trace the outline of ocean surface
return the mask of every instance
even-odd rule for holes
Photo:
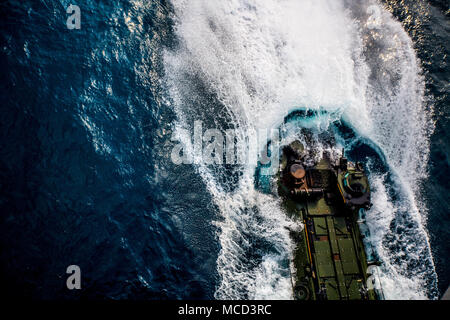
[[[381,281],[387,299],[438,299],[450,284],[450,217],[449,212],[450,98],[449,94],[450,8],[447,0],[302,0],[195,0],[47,1],[8,0],[0,3],[1,110],[0,123],[0,281],[3,291],[11,297],[47,299],[292,299],[289,266],[293,245],[288,230],[293,224],[282,211],[278,197],[254,187],[255,162],[245,165],[175,164],[170,156],[177,141],[188,145],[194,135],[194,122],[201,121],[204,130],[214,128],[223,131],[233,128],[242,138],[248,130],[277,128],[289,113],[301,107],[333,115],[321,119],[314,129],[319,134],[338,122],[346,125],[338,135],[336,150],[345,147],[349,159],[363,161],[370,174],[373,208],[366,214],[371,236],[368,240],[383,261]],[[66,268],[70,265],[80,266],[82,291],[66,289]],[[72,4],[80,6],[81,29],[68,29],[66,9]]]

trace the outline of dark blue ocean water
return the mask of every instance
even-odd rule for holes
[[[2,282],[14,295],[38,298],[128,298],[137,299],[210,298],[214,289],[214,257],[206,256],[195,245],[195,240],[186,240],[182,225],[176,219],[189,205],[174,200],[178,188],[176,180],[184,178],[182,173],[172,181],[163,178],[157,170],[166,170],[158,159],[162,150],[162,132],[173,119],[172,113],[157,103],[159,63],[157,56],[162,42],[170,41],[170,26],[163,3],[151,2],[142,7],[134,7],[130,2],[88,1],[82,3],[82,29],[70,31],[66,26],[68,1],[11,1],[1,3],[2,82],[1,151],[1,269]],[[65,287],[66,269],[69,264],[79,264],[83,275],[83,292],[69,292]],[[124,14],[136,23],[142,18],[142,30],[131,33],[124,21]],[[203,238],[208,239],[208,230],[203,230]],[[203,263],[211,259],[211,267]],[[92,132],[85,129],[92,124]],[[158,11],[163,17],[155,18]],[[215,247],[210,245],[212,256]]]
[[[81,7],[81,30],[68,30],[66,25],[68,1],[10,1],[0,3],[1,108],[0,122],[0,280],[2,287],[10,296],[43,299],[214,299],[221,277],[216,266],[221,246],[216,225],[211,222],[219,219],[217,204],[206,190],[204,182],[193,166],[176,166],[168,158],[173,146],[170,140],[177,115],[168,100],[164,79],[166,72],[162,57],[164,51],[171,51],[178,44],[172,6],[169,1],[71,1]],[[429,176],[424,183],[423,195],[428,211],[427,227],[441,295],[448,286],[450,279],[449,155],[450,125],[448,81],[450,70],[448,62],[450,17],[448,1],[386,1],[386,6],[403,24],[413,41],[426,78],[427,95],[434,105],[435,130],[431,138]],[[69,291],[66,287],[66,267],[74,263],[82,269],[82,290]],[[206,93],[200,98],[206,101],[216,97],[202,87]]]

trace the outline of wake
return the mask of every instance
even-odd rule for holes
[[[372,236],[370,240],[383,261],[382,283],[387,299],[413,299],[436,298],[436,276],[426,229],[427,208],[421,199],[419,184],[427,177],[426,166],[429,154],[429,137],[433,130],[432,111],[427,105],[424,89],[424,83],[411,40],[398,22],[375,1],[296,0],[235,0],[221,1],[199,0],[173,0],[175,29],[179,44],[176,50],[165,52],[166,85],[178,118],[177,127],[192,131],[193,121],[200,120],[211,128],[223,130],[232,128],[238,131],[240,139],[244,139],[248,130],[278,128],[289,112],[303,106],[315,110],[324,110],[337,116],[317,129],[326,131],[334,120],[342,119],[352,127],[358,136],[372,142],[384,155],[389,174],[372,169],[369,177],[373,187],[373,207],[367,214],[367,222]],[[198,163],[197,169],[212,196],[221,218],[214,222],[218,230],[217,237],[221,247],[216,267],[220,277],[215,296],[219,299],[292,299],[289,265],[293,247],[288,229],[295,227],[282,211],[278,198],[255,190],[253,178],[257,162],[233,168],[238,180],[229,180],[230,170]],[[187,141],[190,137],[180,137]]]

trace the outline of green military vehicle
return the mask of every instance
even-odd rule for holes
[[[294,254],[292,277],[295,298],[301,300],[374,300],[383,298],[381,290],[374,290],[368,280],[371,265],[376,265],[375,261],[368,262],[361,233],[361,213],[370,207],[370,186],[363,167],[360,163],[353,164],[343,156],[334,163],[326,152],[321,160],[312,166],[304,161],[305,153],[302,145],[298,140],[283,148],[278,177],[278,190],[286,210],[291,217],[302,222],[304,227],[300,232],[291,231],[297,245]]]

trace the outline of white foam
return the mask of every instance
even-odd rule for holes
[[[403,196],[401,201],[393,203],[380,187],[375,191],[374,199],[383,202],[368,213],[383,212],[387,215],[370,226],[375,241],[381,251],[397,206],[406,207],[410,218],[418,223],[416,236],[422,247],[417,252],[427,255],[433,269],[427,234],[422,219],[426,214],[416,187],[419,180],[426,176],[425,165],[429,151],[428,137],[432,129],[429,113],[425,108],[423,83],[411,41],[399,23],[381,8],[383,29],[368,29],[365,23],[368,17],[365,10],[371,1],[363,5],[358,1],[316,0],[221,0],[172,0],[176,17],[176,34],[180,44],[179,49],[165,53],[166,84],[179,119],[178,126],[189,128],[191,120],[210,120],[223,114],[244,135],[248,129],[264,129],[278,126],[289,111],[302,105],[315,110],[321,108],[342,116],[357,132],[377,145],[384,154]],[[217,263],[221,279],[216,292],[216,298],[291,298],[288,272],[284,264],[291,254],[292,244],[285,226],[293,226],[280,209],[277,199],[254,190],[252,176],[256,163],[242,169],[242,176],[233,192],[227,192],[218,178],[225,174],[223,170],[199,164],[198,169],[220,212],[221,219],[216,222],[221,249]],[[408,276],[411,283],[422,284],[424,277],[435,277],[434,269],[428,272],[411,272],[405,263],[389,263],[387,282],[388,297],[424,298],[428,289],[415,285],[402,285]],[[274,245],[275,251],[264,256],[255,266],[245,260],[246,253],[254,249],[253,238],[264,239]],[[198,81],[207,92],[212,92],[220,104],[220,109],[209,108],[207,104],[198,104]],[[401,254],[415,255],[415,248],[403,245],[417,239],[399,239],[399,247],[408,251]],[[386,263],[392,259],[392,253],[385,250],[382,258]],[[369,44],[377,45],[378,51],[367,54]],[[220,128],[220,121],[213,120],[214,124]]]
[[[383,262],[381,277],[381,282],[386,299],[391,300],[397,300],[426,299],[426,278],[421,275],[427,274],[420,267],[409,271],[407,265],[410,261],[430,259],[426,242],[419,238],[414,240],[413,244],[404,246],[408,239],[401,239],[402,235],[399,237],[394,237],[393,246],[398,246],[398,251],[394,253],[390,252],[386,246],[385,241],[385,236],[391,234],[390,226],[395,216],[399,210],[406,210],[394,205],[389,197],[386,185],[385,176],[376,176],[371,179],[371,185],[373,189],[373,207],[366,215],[367,219],[366,222],[371,232],[370,241]],[[395,261],[396,258],[400,258],[401,262]],[[424,257],[419,253],[425,253]],[[409,205],[404,203],[401,205]]]

